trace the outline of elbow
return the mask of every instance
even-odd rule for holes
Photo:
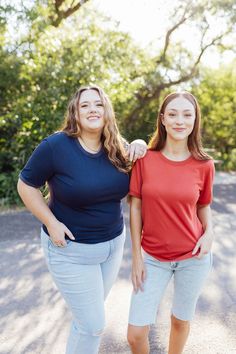
[[[18,194],[20,194],[21,184],[22,181],[21,181],[19,177],[17,184],[17,188]]]
[[[23,185],[24,182],[19,178],[17,184],[17,191],[20,197],[22,198],[22,195],[21,197],[22,193]]]
[[[137,217],[139,218],[141,217],[142,209],[142,203],[140,198],[134,197],[132,195],[131,199],[130,208],[130,215],[133,219],[133,217]]]
[[[135,206],[131,205],[130,212],[131,210],[131,214],[136,215],[141,215],[142,211],[142,210],[141,206]]]

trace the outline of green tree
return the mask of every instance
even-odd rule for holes
[[[150,132],[150,123],[155,115],[152,108],[157,105],[164,92],[174,88],[188,83],[199,74],[199,66],[205,53],[212,47],[221,48],[221,50],[230,49],[234,50],[235,27],[236,13],[236,5],[234,0],[221,1],[219,0],[202,0],[198,1],[178,0],[173,2],[172,10],[171,8],[168,25],[165,35],[162,39],[163,43],[163,47],[152,59],[152,65],[149,66],[149,71],[141,71],[142,80],[142,84],[135,94],[135,99],[126,118],[125,124],[132,134],[138,131],[146,131],[148,135]],[[194,52],[189,50],[182,42],[179,42],[174,39],[179,30],[190,31],[194,29],[195,33],[193,38],[195,46]],[[150,113],[149,117],[146,116],[147,108]],[[218,26],[214,26],[217,21]]]
[[[235,4],[233,0],[203,0],[197,1],[175,0],[171,9],[170,18],[163,41],[163,48],[154,55],[137,47],[128,35],[119,31],[114,23],[95,11],[92,0],[35,0],[31,1],[5,0],[4,5],[0,5],[1,14],[0,19],[0,81],[0,140],[1,144],[0,157],[1,170],[0,183],[0,200],[12,203],[17,200],[15,186],[18,173],[35,147],[43,138],[57,129],[61,124],[69,98],[78,86],[90,83],[100,84],[111,96],[120,125],[125,136],[129,138],[142,137],[147,140],[154,127],[159,100],[163,95],[174,87],[188,84],[189,88],[193,79],[199,75],[199,65],[204,54],[210,47],[217,46],[223,51],[230,48],[231,39],[235,32]],[[196,41],[195,55],[182,44],[174,40],[175,34],[182,29],[196,28]],[[225,146],[227,138],[223,135],[219,135],[218,140],[211,139],[211,130],[204,126],[205,135],[209,144],[213,144],[217,151],[221,140]],[[231,152],[225,149],[221,159],[228,162],[223,165],[230,168],[233,157]],[[18,35],[10,37],[7,25],[14,20]],[[211,24],[217,20],[220,24],[214,32]],[[217,123],[215,118],[212,125]]]
[[[197,95],[202,110],[203,130],[203,135],[204,145],[210,148],[214,148],[216,151],[216,158],[223,161],[221,168],[228,170],[236,170],[236,68],[236,63],[235,61],[230,65],[221,67],[216,70],[209,69],[204,69],[199,86],[193,86],[193,92]]]
[[[21,51],[13,51],[6,45],[2,47],[2,60],[0,68],[2,79],[2,87],[0,87],[0,95],[3,99],[0,114],[1,127],[0,136],[2,146],[0,159],[2,172],[1,177],[0,198],[7,202],[12,202],[16,200],[16,194],[15,187],[18,173],[37,144],[46,136],[52,133],[60,127],[70,97],[80,85],[96,83],[101,85],[109,93],[116,104],[117,115],[122,121],[122,116],[126,102],[132,97],[132,93],[139,86],[139,79],[134,79],[134,74],[141,66],[145,65],[146,57],[143,51],[133,44],[129,36],[115,29],[103,28],[102,23],[103,19],[95,16],[93,12],[85,8],[81,12],[70,18],[69,23],[65,21],[61,23],[59,28],[52,26],[47,27],[40,35],[36,36],[31,50],[21,48]]]

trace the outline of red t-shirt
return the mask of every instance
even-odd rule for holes
[[[149,150],[144,158],[137,161],[132,171],[130,186],[130,195],[142,199],[142,216],[143,226],[141,243],[143,248],[147,253],[161,261],[172,261],[186,259],[192,257],[192,253],[197,241],[203,233],[203,229],[200,221],[197,216],[197,204],[202,205],[210,204],[212,200],[212,191],[214,172],[214,165],[213,160],[197,160],[191,157],[183,161],[173,161],[166,158],[161,152]]]

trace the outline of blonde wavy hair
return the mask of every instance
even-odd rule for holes
[[[186,99],[193,105],[195,112],[195,118],[194,125],[193,129],[191,133],[188,137],[188,148],[191,153],[195,159],[202,160],[207,160],[212,159],[204,150],[202,145],[200,128],[201,126],[201,113],[199,105],[196,98],[189,92],[185,91],[181,92],[175,92],[171,93],[165,97],[163,102],[160,108],[157,118],[157,127],[148,145],[149,149],[159,151],[163,149],[165,145],[167,135],[165,127],[162,123],[162,118],[165,113],[166,108],[169,103],[176,98],[181,97]]]
[[[116,120],[114,111],[110,100],[104,91],[98,86],[82,86],[76,91],[68,105],[66,114],[64,122],[60,130],[64,132],[69,136],[77,138],[81,136],[81,128],[79,116],[79,112],[78,108],[80,97],[83,92],[87,90],[92,90],[96,91],[99,95],[104,108],[104,120],[105,122],[102,134],[101,140],[105,151],[108,157],[111,162],[119,171],[128,173],[130,171],[131,167],[125,148],[125,139],[121,135],[118,128]]]

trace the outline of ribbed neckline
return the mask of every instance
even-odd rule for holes
[[[91,158],[97,158],[104,154],[104,149],[102,146],[101,149],[96,153],[91,153],[85,150],[77,138],[75,138],[73,139],[76,145],[83,154]]]
[[[191,156],[184,160],[180,161],[178,161],[172,160],[163,155],[164,154],[160,151],[158,151],[158,153],[161,159],[169,164],[177,166],[183,165],[191,163],[191,162],[195,159]]]

